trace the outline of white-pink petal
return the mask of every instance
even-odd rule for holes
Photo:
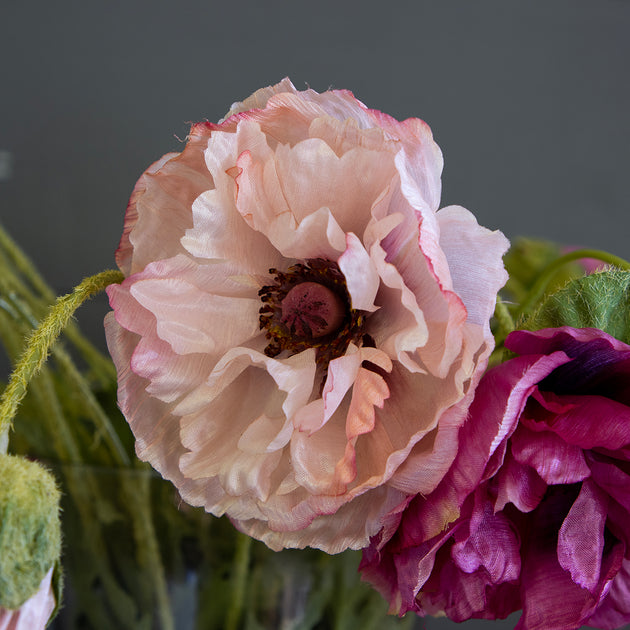
[[[374,312],[378,307],[374,303],[380,283],[377,270],[368,253],[356,235],[350,232],[346,236],[346,248],[344,252],[339,258],[337,263],[344,276],[348,292],[351,298],[351,305],[353,309],[362,310],[368,312]]]

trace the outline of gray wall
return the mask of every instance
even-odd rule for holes
[[[4,0],[0,1],[0,220],[29,252],[57,290],[66,292],[84,276],[112,266],[129,192],[144,168],[163,153],[178,149],[191,121],[220,118],[232,102],[288,74],[299,88],[308,84],[321,92],[329,86],[349,88],[365,103],[400,118],[416,116],[429,122],[445,156],[443,204],[458,203],[474,211],[483,225],[501,229],[509,236],[524,234],[549,237],[566,243],[603,247],[628,258],[630,113],[629,54],[630,1],[624,0],[540,0],[330,1],[246,0],[235,3],[189,0],[87,1]],[[98,308],[89,307],[81,318],[99,340],[104,300]]]
[[[299,88],[307,84],[321,92],[329,86],[349,88],[365,103],[400,118],[418,116],[430,124],[445,156],[443,204],[459,203],[476,213],[481,224],[515,235],[545,236],[565,243],[600,247],[629,258],[629,206],[630,86],[628,81],[630,4],[627,0],[542,0],[328,1],[242,0],[234,3],[191,0],[125,0],[96,1],[0,0],[0,221],[29,252],[57,291],[66,292],[84,276],[112,266],[129,192],[144,168],[166,151],[177,150],[191,120],[221,118],[232,102],[288,74]],[[102,346],[100,324],[107,304],[101,298],[82,312],[79,320]],[[514,626],[471,622],[465,628]],[[443,622],[427,622],[426,628],[451,627]]]

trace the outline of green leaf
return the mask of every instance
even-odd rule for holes
[[[504,288],[503,292],[509,300],[519,303],[523,301],[544,269],[562,255],[562,249],[555,243],[542,240],[526,238],[518,238],[513,241],[509,250],[503,259],[509,278]],[[570,279],[584,274],[584,268],[576,262],[566,266],[554,279],[550,288],[559,288]]]
[[[597,328],[630,345],[630,271],[608,270],[570,281],[561,289],[547,296],[538,308],[520,327],[529,330],[535,330],[551,327],[570,326],[576,328]]]

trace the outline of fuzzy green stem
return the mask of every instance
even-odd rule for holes
[[[519,317],[529,311],[533,305],[537,303],[543,295],[547,286],[555,274],[563,265],[576,260],[588,258],[596,259],[618,268],[625,270],[630,270],[630,262],[612,254],[600,250],[584,249],[574,251],[562,256],[555,260],[545,268],[523,302],[518,312]]]
[[[70,384],[74,386],[87,414],[94,422],[98,430],[96,438],[104,437],[109,446],[111,455],[115,458],[118,465],[129,466],[131,462],[107,415],[98,402],[87,381],[77,368],[70,357],[61,344],[55,344],[51,351],[62,371],[64,378]],[[14,317],[21,316],[22,321],[33,328],[37,328],[38,323],[27,304],[15,297],[11,301],[12,310],[16,309]]]
[[[4,443],[20,403],[26,393],[29,381],[39,370],[46,360],[52,346],[78,307],[95,294],[101,291],[108,285],[121,282],[124,274],[116,270],[108,270],[85,279],[74,289],[73,293],[59,297],[50,310],[48,315],[30,337],[24,352],[11,376],[9,383],[0,400],[0,443]]]
[[[2,286],[2,292],[7,292],[10,296],[14,291],[37,312],[46,311],[56,297],[54,292],[46,283],[30,260],[0,225],[0,282]],[[111,361],[100,353],[82,334],[73,322],[69,322],[64,333],[81,354],[83,358],[90,367],[94,376],[102,385],[106,387],[116,380],[116,371]]]
[[[496,334],[497,342],[504,339],[511,332],[515,329],[515,325],[511,315],[507,306],[499,296],[497,299],[494,315],[498,324],[498,329]]]
[[[250,555],[252,539],[248,536],[239,532],[237,535],[235,556],[234,556],[232,578],[232,586],[230,606],[227,613],[225,625],[225,630],[237,630],[242,615],[245,593],[250,561]]]

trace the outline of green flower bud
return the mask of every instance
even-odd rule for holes
[[[60,494],[53,476],[40,465],[20,457],[9,455],[0,455],[0,607],[16,609],[37,592],[40,583],[48,571],[60,559],[61,535],[59,509]]]

